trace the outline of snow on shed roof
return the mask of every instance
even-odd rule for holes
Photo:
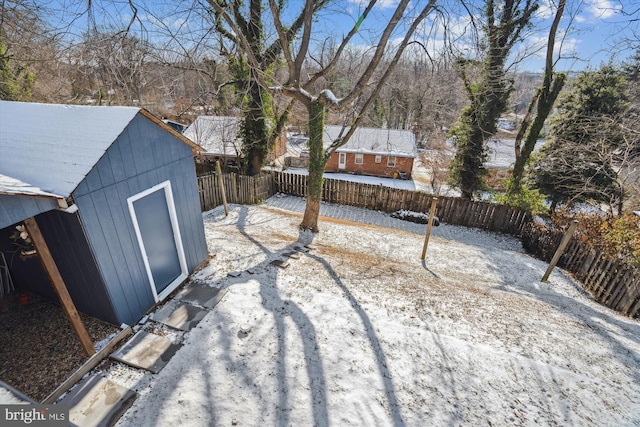
[[[0,194],[31,196],[53,198],[64,198],[63,196],[56,194],[49,193],[22,181],[2,174],[0,174]]]
[[[337,152],[361,153],[367,154],[386,155],[415,158],[416,156],[416,149],[415,136],[412,131],[405,130],[370,128],[358,128],[346,144],[338,149]],[[324,129],[323,142],[325,149],[337,138],[342,128],[341,126],[335,126],[327,125]]]
[[[237,117],[217,116],[200,116],[184,131],[183,135],[202,147],[206,153],[210,154],[239,157],[242,149],[242,141],[238,136],[241,119]]]
[[[112,107],[78,106],[0,101],[0,174],[36,188],[43,193],[51,193],[65,197],[70,195],[140,110],[134,107]]]

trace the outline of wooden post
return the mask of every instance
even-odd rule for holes
[[[92,369],[108,356],[113,350],[115,346],[132,333],[131,327],[127,326],[119,332],[117,336],[110,340],[109,343],[98,352],[92,356],[77,370],[41,402],[43,404],[51,404],[59,397],[70,389],[74,385],[88,372]]]
[[[216,170],[217,178],[220,190],[224,208],[225,214],[227,217],[229,213],[227,203],[224,186],[221,170],[220,163],[217,159],[216,161]]]
[[[563,237],[560,244],[553,257],[550,264],[541,281],[543,283],[547,281],[551,273],[565,249],[576,229],[578,222],[577,220],[573,220],[569,228]]]
[[[429,216],[428,226],[427,229],[421,257],[421,260],[425,260],[428,244],[429,239],[432,227],[436,209],[437,199],[436,197],[433,197],[432,200]]]
[[[34,217],[24,220],[25,226],[43,265],[61,302],[62,307],[78,337],[83,348],[86,354],[90,356],[95,353],[95,349],[91,340],[83,324],[61,276],[44,238]]]

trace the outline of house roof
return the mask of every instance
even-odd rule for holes
[[[416,158],[416,149],[415,136],[412,131],[408,130],[382,129],[374,128],[358,128],[346,144],[335,151],[340,152],[382,155],[391,155],[401,157],[405,157]],[[325,149],[339,136],[342,126],[333,126],[327,125],[324,129],[323,144]]]
[[[183,135],[202,147],[204,152],[208,154],[227,156],[239,157],[242,149],[242,140],[237,136],[240,129],[241,118],[224,116],[200,116],[184,131]]]
[[[161,126],[192,147],[195,152],[199,147],[176,132],[146,111],[136,107],[94,106],[81,106],[0,101],[0,192],[6,194],[66,198],[74,191],[108,149],[133,119],[139,113]]]

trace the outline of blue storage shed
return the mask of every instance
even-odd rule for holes
[[[178,287],[208,256],[193,158],[199,147],[143,109],[131,107],[74,106],[0,101],[0,248],[16,286],[55,299],[49,279],[38,257],[21,254],[11,237],[23,221],[34,217],[77,310],[116,325],[135,323],[151,308]]]

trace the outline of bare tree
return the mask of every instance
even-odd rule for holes
[[[148,43],[134,36],[116,31],[100,32],[94,30],[85,34],[83,41],[73,49],[73,57],[75,64],[72,82],[76,96],[81,95],[83,90],[88,90],[98,98],[96,103],[109,105],[113,103],[130,105],[142,103],[142,98],[146,84],[144,73],[146,63],[151,54],[153,47]]]
[[[306,208],[301,227],[316,232],[323,185],[322,175],[326,164],[333,152],[348,141],[364,117],[363,113],[370,107],[401,57],[404,50],[418,27],[435,6],[435,0],[409,7],[410,0],[401,0],[388,19],[372,53],[368,57],[363,71],[352,87],[338,98],[330,88],[321,89],[316,95],[308,92],[333,70],[363,23],[377,4],[376,0],[370,1],[356,22],[332,54],[316,62],[316,71],[308,76],[303,73],[305,62],[310,61],[314,52],[312,48],[312,36],[315,23],[314,1],[307,0],[303,6],[301,34],[295,45],[290,45],[287,36],[286,16],[275,0],[269,0],[269,11],[281,45],[286,66],[286,79],[283,84],[269,87],[273,91],[279,91],[305,106],[308,117],[310,158]],[[259,59],[253,55],[250,42],[243,35],[234,16],[234,11],[225,11],[217,2],[210,0],[209,3],[235,32],[253,70],[261,71]],[[348,112],[342,133],[325,149],[323,145],[323,135],[325,114],[328,108]],[[398,45],[392,38],[397,29],[403,29],[404,36]],[[383,70],[378,67],[387,53],[394,51],[390,60],[384,63]],[[266,79],[258,73],[257,77],[264,83]]]
[[[564,84],[567,76],[563,73],[554,73],[554,48],[559,24],[565,9],[566,0],[559,0],[554,19],[549,31],[546,54],[545,67],[543,82],[532,99],[518,131],[515,141],[515,161],[512,178],[507,191],[513,194],[518,193],[520,190],[525,167],[535,147],[538,138],[546,120]]]

